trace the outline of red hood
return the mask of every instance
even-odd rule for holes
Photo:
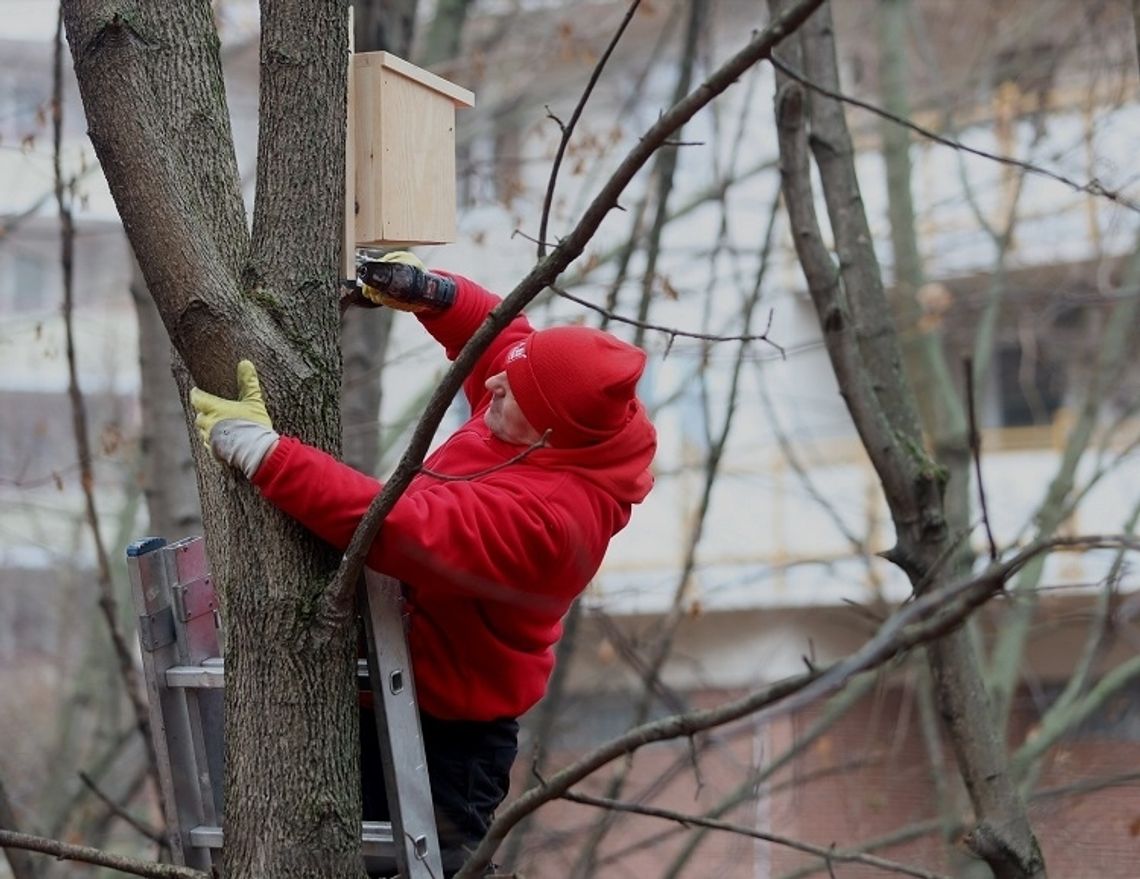
[[[549,469],[574,471],[575,475],[598,486],[620,503],[638,504],[647,496],[655,481],[650,468],[657,446],[656,431],[649,419],[642,404],[638,401],[636,412],[624,428],[611,438],[600,443],[578,448],[563,449],[545,448],[532,453],[533,462]]]

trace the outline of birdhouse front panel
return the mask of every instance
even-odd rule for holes
[[[355,166],[356,190],[355,240],[358,245],[401,245],[451,242],[456,236],[455,106],[470,106],[473,95],[388,53],[364,53],[354,57]]]

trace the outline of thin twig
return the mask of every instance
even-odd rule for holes
[[[749,799],[762,799],[795,788],[803,789],[808,784],[848,772],[857,771],[884,763],[880,754],[822,767],[793,775],[789,779],[773,784],[764,786],[764,790],[753,797],[736,797],[733,807]],[[619,862],[628,856],[649,849],[653,849],[672,839],[684,830],[670,829],[643,837],[634,842],[607,854],[598,860],[598,866],[602,867]],[[728,811],[727,799],[702,817],[715,817]],[[672,873],[662,875],[661,879],[669,879]]]
[[[747,800],[763,796],[762,790],[770,797],[781,786],[768,783],[776,775],[810,750],[818,740],[832,730],[836,723],[876,685],[877,673],[856,678],[824,705],[809,727],[796,737],[794,742],[772,761],[760,760],[760,765],[741,780],[740,784],[703,816],[707,818],[721,818]],[[691,835],[660,879],[679,879],[686,865],[695,855],[704,838],[704,830]],[[793,772],[786,784],[802,790],[811,773]],[[889,669],[884,669],[881,674],[890,674]]]
[[[647,198],[652,197],[655,207],[644,249],[644,264],[640,294],[637,307],[637,319],[644,322],[648,320],[654,293],[655,282],[659,277],[657,269],[668,212],[668,202],[675,185],[678,152],[672,148],[657,152],[647,187]],[[672,104],[678,103],[690,89],[696,62],[698,40],[703,30],[707,4],[701,0],[690,0],[687,4],[686,24],[677,69],[677,77],[671,99]],[[645,331],[638,326],[631,341],[636,347],[643,347]]]
[[[768,333],[772,325],[773,311],[769,312],[768,320],[764,333],[759,335],[719,335],[693,332],[651,323],[620,315],[572,294],[551,284],[551,289],[559,296],[597,312],[609,320],[663,333],[672,340],[676,338],[688,338],[711,342],[751,342],[756,341],[766,343],[772,347],[785,359],[785,349],[770,339]]]
[[[616,811],[627,812],[674,821],[685,826],[695,826],[734,833],[783,846],[824,858],[830,867],[830,861],[859,863],[921,879],[950,879],[944,874],[932,872],[875,856],[838,849],[833,845],[828,847],[818,846],[788,837],[728,822],[680,813],[671,810],[625,802],[568,791],[562,794],[562,798],[572,802]]]
[[[1109,189],[1095,178],[1086,183],[1081,183],[1059,173],[1023,160],[986,151],[946,137],[866,101],[842,93],[818,84],[773,56],[769,59],[775,68],[807,88],[827,97],[865,110],[904,127],[938,144],[1054,180],[1078,192],[1108,199],[1132,211],[1140,212],[1140,205],[1118,191]]]
[[[995,561],[998,557],[998,551],[990,522],[981,466],[981,443],[977,423],[973,364],[968,356],[964,361],[964,372],[969,440],[969,446],[973,460],[978,488],[980,511],[988,542],[990,560]]]
[[[157,829],[130,813],[127,809],[110,798],[95,782],[86,772],[79,771],[79,776],[84,785],[115,815],[119,817],[142,835],[161,846],[168,844],[163,834]]]
[[[564,155],[576,125],[593,90],[604,68],[628,26],[640,3],[640,0],[632,1],[616,31],[599,59],[581,96],[571,115],[569,123],[563,124],[548,112],[549,116],[559,124],[562,134],[551,169],[542,210],[537,246],[537,259],[542,260],[546,255],[546,242],[547,231],[557,178]]]
[[[62,317],[64,325],[69,394],[72,410],[73,429],[80,466],[80,481],[85,501],[86,520],[91,532],[96,556],[100,596],[98,603],[105,619],[126,693],[133,710],[135,723],[145,744],[152,776],[157,780],[157,760],[146,703],[133,656],[119,625],[118,603],[115,597],[110,561],[102,538],[94,493],[95,484],[85,402],[79,383],[74,328],[74,251],[75,229],[68,192],[71,184],[65,183],[61,163],[63,122],[62,113],[63,91],[62,84],[63,6],[58,14],[54,48],[52,117],[53,139],[53,174],[55,194],[60,221],[60,258],[63,287]]]

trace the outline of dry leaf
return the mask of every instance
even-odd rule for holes
[[[617,653],[616,649],[608,639],[603,639],[598,645],[596,653],[598,661],[604,664],[608,664],[614,661],[617,657]]]

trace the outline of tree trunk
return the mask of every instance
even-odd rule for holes
[[[929,437],[936,461],[947,471],[944,501],[947,523],[953,536],[965,536],[969,527],[970,452],[966,414],[952,378],[951,366],[946,360],[941,326],[937,321],[924,323],[918,295],[924,280],[911,187],[910,132],[891,120],[883,120],[881,126],[894,270],[893,311],[902,345],[905,371],[912,387],[922,426]],[[910,0],[881,0],[879,5],[880,31],[881,88],[884,108],[900,118],[909,117],[906,23]],[[957,574],[967,571],[971,555],[969,540],[960,540],[952,567]]]
[[[276,429],[335,452],[339,440],[339,373],[337,293],[341,243],[347,44],[346,4],[332,0],[263,4],[257,194],[252,239],[247,230],[225,100],[217,38],[208,2],[134,6],[129,14],[107,0],[66,0],[63,12],[91,137],[154,302],[192,381],[210,392],[233,396],[235,364],[243,356],[256,362]],[[206,534],[227,628],[225,873],[230,877],[356,877],[360,874],[354,640],[350,626],[327,629],[314,622],[318,599],[336,566],[334,554],[262,501],[245,481],[217,463],[195,442]]]

